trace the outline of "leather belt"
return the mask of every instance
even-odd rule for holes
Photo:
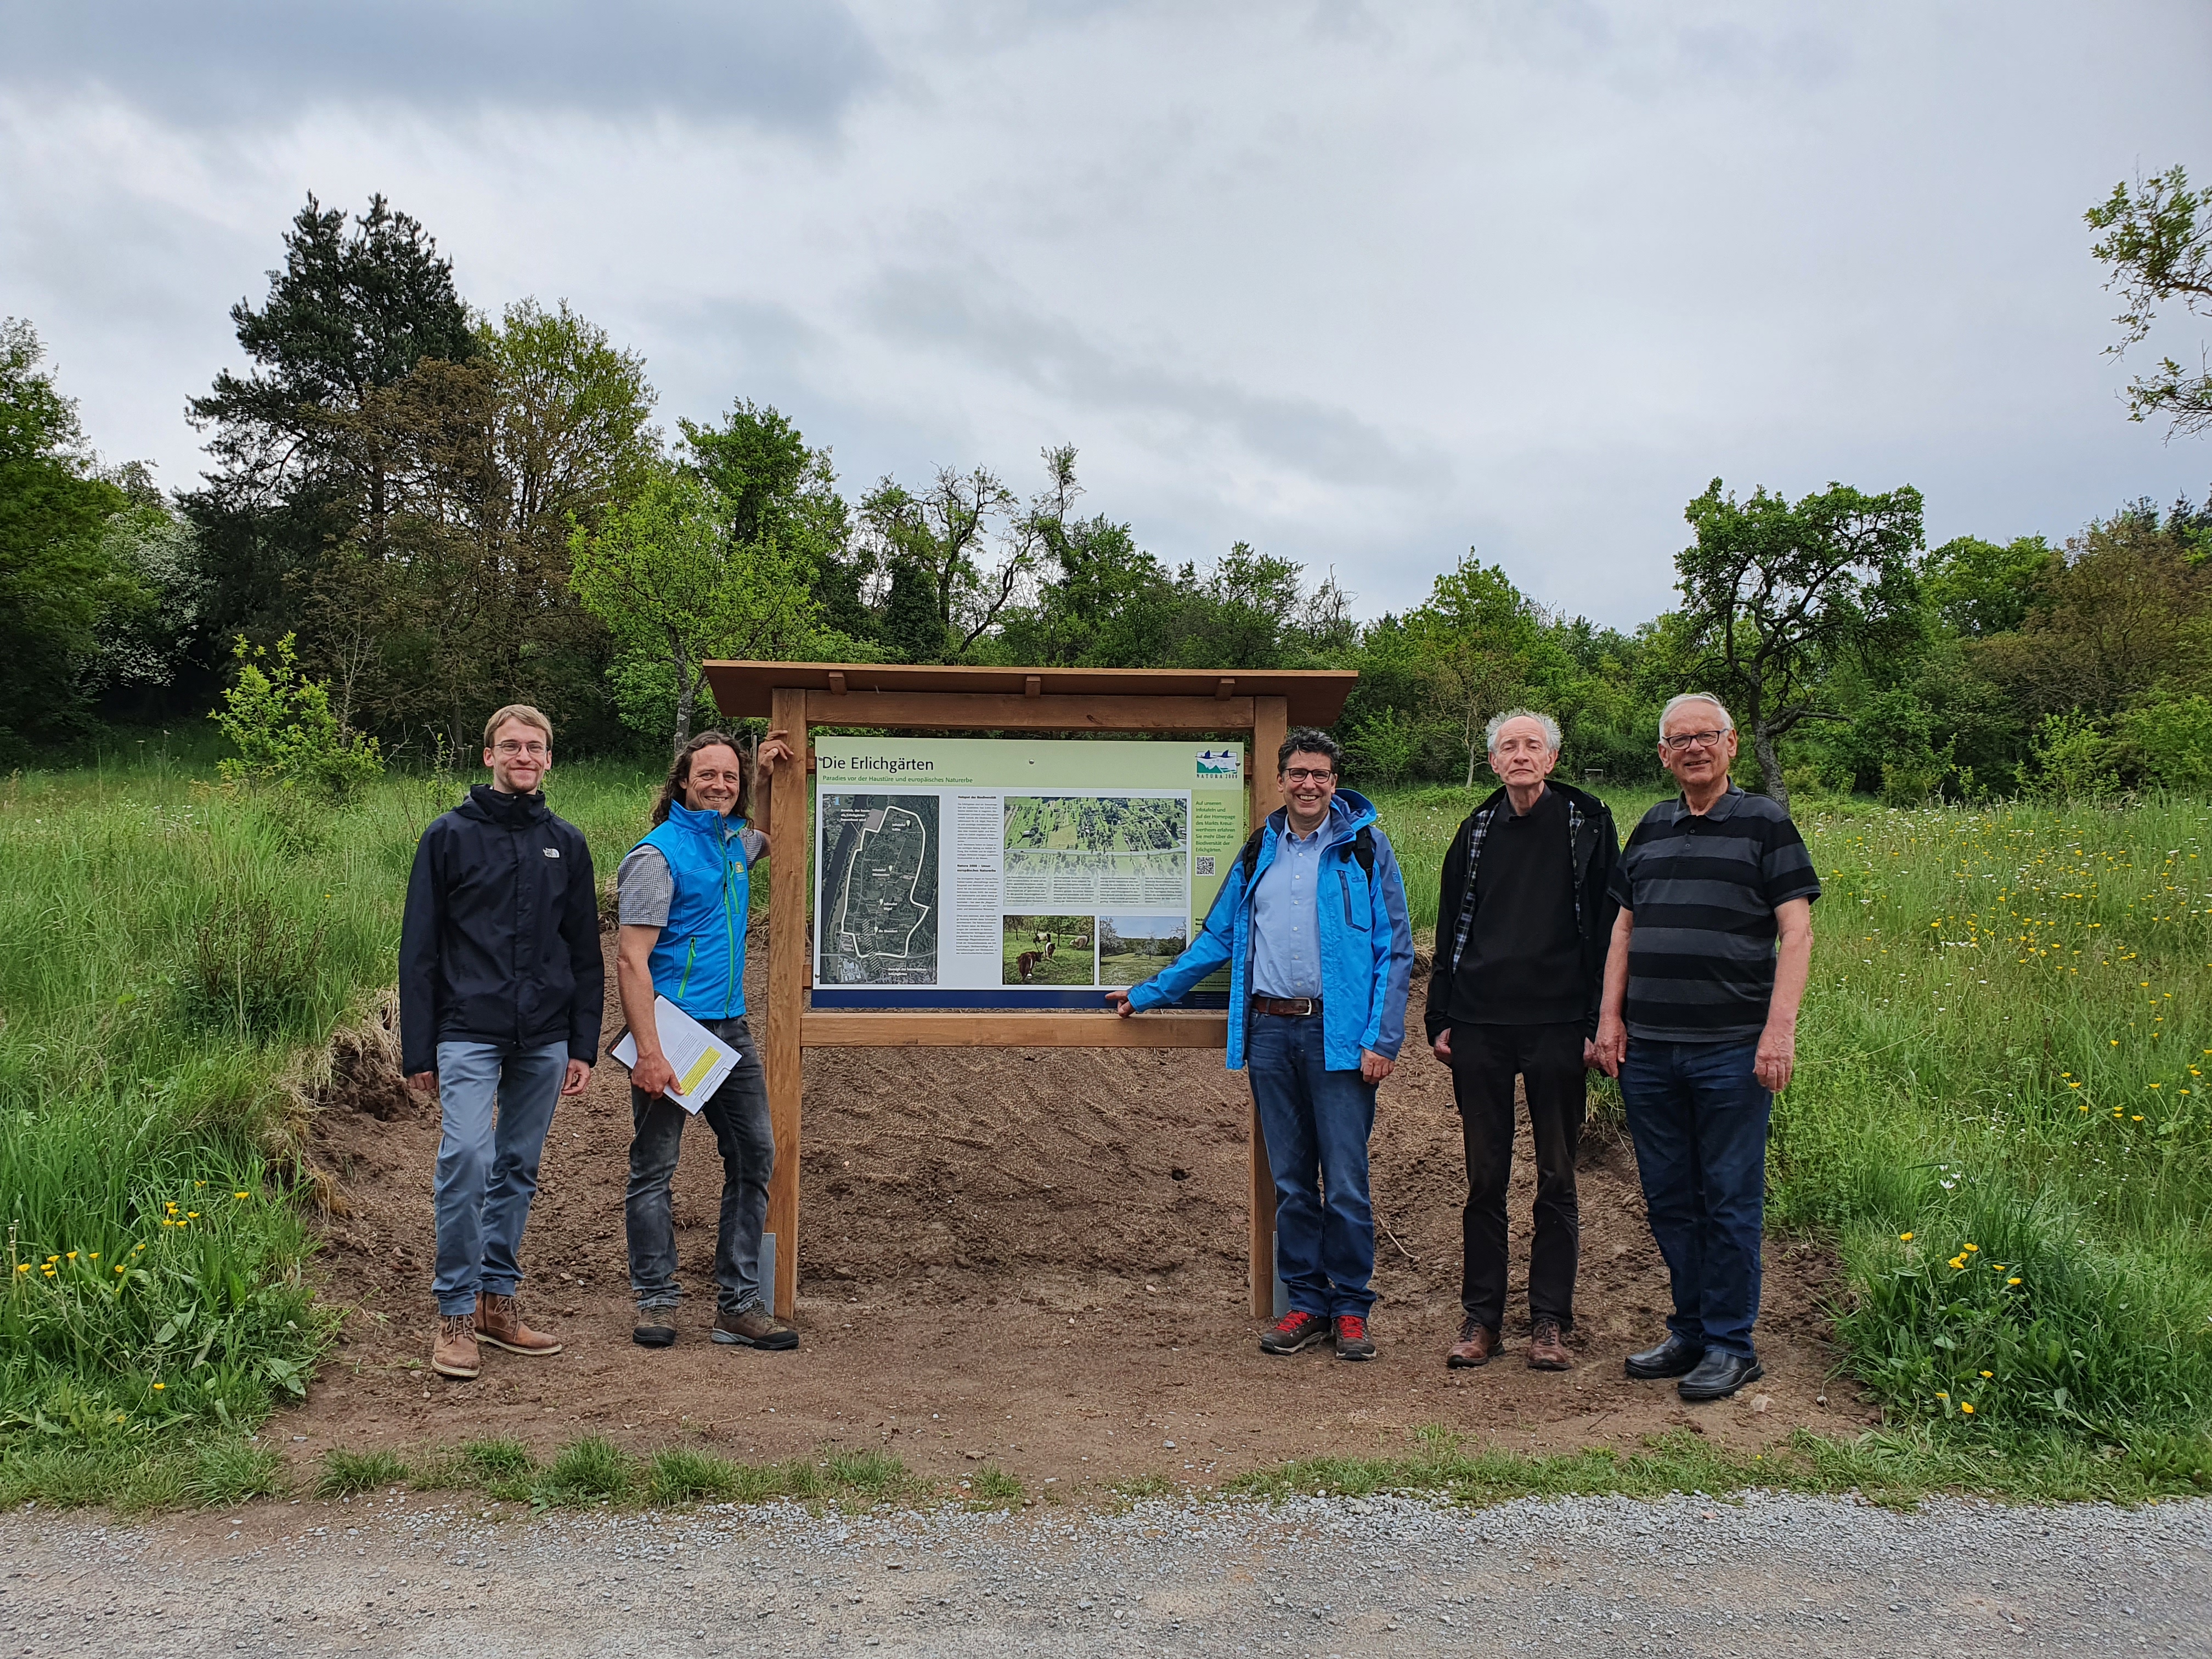
[[[1320,1016],[1323,1003],[1320,998],[1279,999],[1255,995],[1251,1000],[1251,1006],[1255,1012],[1269,1015],[1291,1018],[1303,1018]]]

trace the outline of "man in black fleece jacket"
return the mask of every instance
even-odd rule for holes
[[[1451,1368],[1483,1365],[1500,1349],[1508,1275],[1506,1198],[1516,1121],[1515,1078],[1524,1081],[1539,1173],[1528,1288],[1532,1332],[1527,1362],[1532,1369],[1566,1370],[1579,1238],[1575,1164],[1615,903],[1607,890],[1620,848],[1610,811],[1596,796],[1550,781],[1561,738],[1551,716],[1517,709],[1489,722],[1490,764],[1504,782],[1462,824],[1444,862],[1425,1024],[1437,1059],[1451,1067],[1462,1125],[1469,1193],[1463,1213],[1463,1327],[1446,1360]]]
[[[399,975],[403,1067],[411,1088],[440,1095],[444,1127],[435,1174],[436,1260],[433,1287],[441,1320],[431,1364],[441,1376],[471,1379],[480,1370],[479,1340],[520,1355],[556,1354],[561,1342],[522,1323],[514,1291],[522,1275],[517,1258],[557,1096],[582,1094],[597,1057],[603,1002],[603,970],[592,860],[583,834],[548,810],[538,787],[550,764],[551,725],[538,709],[518,704],[500,709],[487,725],[483,759],[494,776],[424,830],[412,866],[403,927]]]

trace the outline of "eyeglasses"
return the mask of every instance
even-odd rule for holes
[[[520,756],[526,756],[535,758],[544,757],[550,753],[550,747],[543,742],[532,741],[502,740],[493,746],[495,754],[510,758]]]
[[[1725,731],[1708,730],[1663,737],[1660,740],[1662,746],[1674,752],[1680,752],[1692,747],[1716,747],[1728,734]]]
[[[1306,769],[1290,769],[1284,774],[1288,781],[1300,782],[1317,782],[1332,781],[1334,776],[1333,770],[1320,770]]]

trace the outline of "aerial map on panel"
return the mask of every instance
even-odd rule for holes
[[[832,984],[933,984],[937,977],[939,912],[938,888],[939,799],[935,794],[825,794],[820,797],[823,829],[822,892],[825,899],[821,951],[822,978]]]

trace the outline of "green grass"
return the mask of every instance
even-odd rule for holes
[[[201,1446],[241,1439],[283,1400],[301,1396],[331,1329],[301,1271],[315,1243],[307,1207],[295,1200],[301,1080],[340,1024],[360,1016],[392,981],[406,873],[422,826],[459,796],[459,784],[395,776],[341,813],[306,808],[280,795],[236,795],[159,754],[133,764],[13,775],[0,785],[0,1221],[9,1231],[8,1285],[0,1297],[0,1486],[21,1490],[25,1470],[53,1470],[66,1452],[126,1503],[146,1485],[129,1471],[177,1467],[154,1449],[179,1437]],[[586,830],[605,870],[640,830],[649,793],[637,769],[578,768],[556,775],[552,802]],[[193,1461],[178,1491],[219,1489]]]
[[[2121,808],[1887,811],[1846,802],[1805,807],[1800,820],[1826,884],[1795,1085],[1778,1101],[1770,1174],[1772,1224],[1834,1242],[1850,1276],[1838,1325],[1848,1364],[1888,1404],[1896,1434],[1851,1453],[1929,1470],[2042,1469],[2069,1492],[2197,1469],[2212,1411],[2212,807],[2157,799]],[[9,1280],[0,1309],[0,1499],[109,1500],[128,1509],[229,1500],[276,1479],[274,1455],[244,1437],[310,1377],[330,1330],[302,1273],[315,1234],[297,1189],[301,1084],[336,1029],[362,1014],[391,981],[405,874],[422,825],[459,797],[458,784],[395,776],[339,815],[211,788],[206,769],[155,754],[133,764],[16,775],[0,786],[0,1219],[10,1227]],[[548,1504],[708,1489],[742,1498],[899,1495],[917,1489],[900,1465],[858,1455],[765,1466],[631,1457],[605,1443],[539,1466],[512,1443],[483,1442],[407,1474]],[[1378,803],[1406,872],[1417,930],[1432,931],[1441,854],[1480,790],[1383,791]],[[641,828],[653,778],[635,765],[558,769],[550,796],[589,836],[602,878]],[[1607,791],[1624,832],[1656,790]]]
[[[2156,1437],[2129,1452],[2108,1454],[2060,1435],[2002,1448],[1969,1446],[1924,1428],[1836,1442],[1800,1430],[1783,1443],[1748,1455],[1723,1449],[1686,1430],[1650,1437],[1637,1452],[1591,1449],[1547,1456],[1492,1449],[1469,1450],[1457,1431],[1433,1427],[1418,1431],[1408,1451],[1395,1457],[1298,1459],[1227,1482],[1230,1492],[1269,1498],[1312,1492],[1358,1498],[1381,1492],[1416,1493],[1478,1507],[1532,1498],[1620,1495],[1647,1498],[1692,1492],[1717,1498],[1755,1488],[1815,1493],[1856,1492],[1877,1503],[1906,1506],[1934,1493],[1965,1492],[2026,1503],[2099,1499],[2127,1503],[2212,1492],[2212,1438]]]

